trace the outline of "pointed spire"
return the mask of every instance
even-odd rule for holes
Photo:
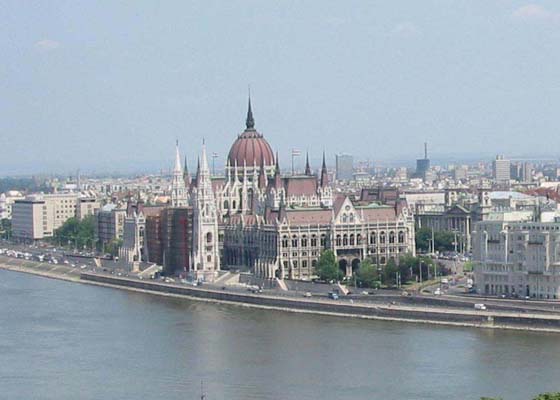
[[[261,163],[259,172],[258,183],[259,188],[266,188],[267,184],[267,177],[266,177],[264,161],[265,160],[261,159]]]
[[[276,159],[275,172],[274,177],[273,184],[276,189],[278,189],[280,188],[282,184],[281,179],[281,173],[279,164],[279,160],[278,151],[276,154]]]
[[[176,152],[175,161],[174,172],[177,173],[177,172],[181,173],[182,171],[180,159],[179,147],[179,143],[177,139],[176,141]]]
[[[255,122],[254,121],[251,104],[251,99],[249,94],[248,105],[248,109],[246,123],[246,128],[249,129],[254,129]]]
[[[305,175],[310,176],[311,174],[311,170],[309,162],[309,156],[307,151],[306,153],[306,162],[305,171]]]
[[[323,155],[321,172],[320,183],[321,187],[325,187],[328,186],[329,182],[328,179],[328,175],[326,165],[325,155],[325,151],[323,151]]]

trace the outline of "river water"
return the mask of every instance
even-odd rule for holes
[[[208,400],[268,399],[272,400],[293,399],[325,400],[340,399],[477,399],[481,396],[502,396],[504,400],[529,399],[538,392],[560,390],[560,335],[433,326],[296,314],[169,298],[60,281],[0,270],[0,399],[135,399],[198,399],[202,380]]]

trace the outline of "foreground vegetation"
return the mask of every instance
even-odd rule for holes
[[[546,393],[540,394],[533,398],[532,400],[560,400],[560,392],[551,393],[550,391],[550,393]],[[503,400],[500,398],[482,397],[481,400]]]

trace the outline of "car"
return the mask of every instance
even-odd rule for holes
[[[329,298],[334,300],[338,300],[339,298],[339,297],[338,293],[333,292],[329,292],[328,295]]]
[[[476,303],[478,304],[474,304],[474,309],[477,310],[487,310],[487,306],[486,308],[485,304],[481,303]]]
[[[308,298],[312,297],[312,294],[309,292],[305,292],[303,296],[304,297]]]
[[[440,288],[436,288],[434,291],[434,295],[438,296],[442,294],[442,292]]]
[[[369,292],[365,291],[362,291],[361,294],[364,295],[369,295]]]

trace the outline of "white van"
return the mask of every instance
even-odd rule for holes
[[[485,310],[487,309],[485,305],[486,304],[478,303],[474,305],[475,310]]]

